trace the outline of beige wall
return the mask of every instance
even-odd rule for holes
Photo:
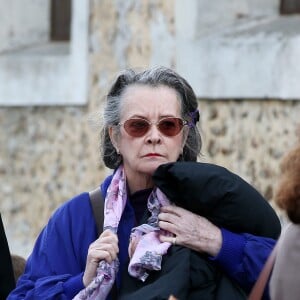
[[[90,31],[90,79],[88,106],[80,107],[25,107],[0,109],[0,172],[1,176],[0,207],[12,252],[27,256],[39,231],[46,223],[50,215],[57,206],[71,197],[83,191],[89,191],[101,182],[107,172],[100,161],[98,147],[98,128],[90,126],[88,120],[91,114],[99,110],[101,101],[117,71],[126,67],[147,67],[150,61],[152,48],[150,26],[156,13],[160,12],[166,20],[170,34],[174,34],[174,18],[173,9],[174,1],[101,1],[93,0],[91,4]],[[299,121],[300,102],[263,100],[251,101],[222,101],[200,100],[199,105],[202,117],[202,127],[204,144],[202,160],[221,164],[240,175],[258,188],[267,198],[271,199],[275,180],[278,174],[278,162],[283,153],[297,141],[296,132]],[[130,10],[134,5],[136,12]],[[171,66],[176,67],[176,62]]]

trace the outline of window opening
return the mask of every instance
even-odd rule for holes
[[[300,14],[300,1],[298,0],[281,0],[280,5],[280,14],[284,15],[293,14]]]
[[[52,0],[51,3],[51,24],[50,37],[52,41],[69,41],[70,39],[70,35],[71,13],[71,0]]]

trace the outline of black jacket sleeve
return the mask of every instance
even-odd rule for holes
[[[179,206],[205,217],[216,225],[238,233],[249,233],[255,235],[277,239],[281,231],[281,227],[279,219],[277,215],[266,199],[252,186],[239,176],[220,166],[206,163],[190,162],[177,162],[175,163],[170,163],[159,166],[153,176],[154,182],[169,199]]]
[[[6,299],[11,290],[15,289],[15,283],[12,264],[10,253],[6,236],[1,216],[1,213],[0,215],[0,259],[1,263],[0,274],[0,299]]]

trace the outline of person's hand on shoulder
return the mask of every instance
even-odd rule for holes
[[[161,229],[166,230],[174,234],[176,238],[176,241],[173,237],[160,235],[160,240],[163,242],[170,242],[174,244],[175,240],[177,245],[181,245],[196,251],[206,253],[212,256],[216,256],[220,251],[222,244],[222,234],[220,229],[205,218],[180,207],[171,205],[162,207],[159,216],[159,225]]]

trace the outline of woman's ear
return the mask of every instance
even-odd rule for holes
[[[188,137],[189,131],[189,127],[187,126],[186,125],[183,129],[182,144],[183,149],[185,145]]]
[[[112,127],[109,127],[108,131],[111,142],[116,150],[117,154],[119,150],[118,149],[118,135],[117,131],[115,127],[111,126]]]

